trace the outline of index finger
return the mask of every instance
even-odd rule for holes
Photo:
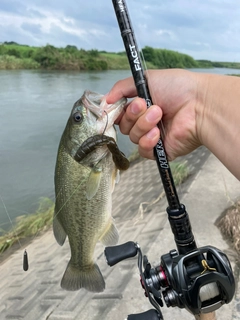
[[[115,84],[109,92],[106,97],[106,101],[109,105],[110,104],[114,103],[123,97],[130,98],[137,96],[137,91],[135,86],[134,81],[132,77],[130,77],[125,79],[124,79],[117,82]]]

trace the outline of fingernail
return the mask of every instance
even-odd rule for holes
[[[156,127],[155,127],[149,131],[146,135],[148,139],[153,139],[158,135],[159,131],[160,130]]]
[[[146,115],[146,120],[149,122],[155,122],[155,120],[159,118],[161,115],[161,109],[160,111],[159,107],[154,107],[150,108]]]
[[[136,115],[140,113],[141,109],[141,108],[137,103],[133,102],[130,106],[130,109],[131,113],[135,114]]]

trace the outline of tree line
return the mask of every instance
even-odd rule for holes
[[[95,49],[87,51],[83,49],[79,49],[75,46],[71,46],[69,45],[64,48],[57,48],[49,44],[45,46],[41,47],[34,47],[23,45],[19,45],[15,43],[3,43],[0,47],[0,69],[1,67],[1,60],[3,65],[5,60],[6,69],[11,69],[11,67],[14,69],[20,66],[24,69],[36,69],[40,68],[47,69],[58,69],[62,70],[66,69],[81,70],[104,70],[108,69],[107,62],[99,58],[99,52]]]
[[[64,70],[98,70],[121,69],[128,69],[129,67],[128,61],[125,52],[114,53],[114,52],[99,51],[96,49],[89,50],[79,49],[76,46],[68,45],[64,48],[58,48],[48,44],[42,47],[34,47],[25,45],[21,45],[14,42],[5,42],[0,45],[0,69],[41,69]],[[217,67],[240,68],[240,63],[214,62],[206,60],[195,60],[189,55],[165,49],[158,49],[147,46],[142,49],[144,58],[147,63],[147,68],[158,68],[162,69],[169,68],[208,68]]]

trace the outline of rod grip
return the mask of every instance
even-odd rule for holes
[[[181,204],[179,209],[175,209],[167,208],[168,218],[175,240],[179,253],[180,254],[184,254],[184,255],[191,251],[196,249],[197,248],[192,230],[190,220],[187,212],[185,206]]]

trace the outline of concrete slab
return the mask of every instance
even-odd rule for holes
[[[49,320],[113,320],[121,320],[126,319],[128,314],[142,312],[148,310],[151,306],[146,298],[140,285],[136,258],[130,259],[111,268],[107,266],[103,253],[103,246],[99,243],[96,248],[95,256],[106,281],[106,290],[100,294],[95,294],[82,290],[75,292],[68,292],[60,289],[60,281],[65,270],[70,254],[68,244],[61,247],[57,244],[51,231],[34,240],[27,248],[30,262],[30,268],[28,272],[22,271],[22,260],[23,250],[17,251],[0,265],[0,319]],[[140,220],[138,213],[139,205],[144,202],[153,202],[163,191],[155,162],[148,160],[144,160],[131,167],[128,171],[123,173],[119,184],[114,191],[113,212],[120,234],[120,244],[129,240],[137,241],[141,246],[143,253],[148,255],[149,261],[158,263],[161,255],[166,253],[175,246],[165,211],[167,205],[164,197],[156,203],[148,206],[146,212]],[[180,201],[185,204],[189,213],[193,229],[199,246],[211,244],[229,253],[236,271],[235,258],[227,243],[223,240],[219,231],[214,224],[215,220],[229,204],[228,197],[234,201],[239,195],[239,189],[240,183],[221,165],[219,161],[204,148],[199,148],[197,151],[185,158],[191,170],[191,178],[179,188]],[[239,313],[240,305],[239,284],[235,299],[230,305],[224,306],[218,311],[218,320],[240,319]],[[176,308],[168,308],[164,306],[163,313],[165,320],[184,319],[194,319],[187,311]]]

